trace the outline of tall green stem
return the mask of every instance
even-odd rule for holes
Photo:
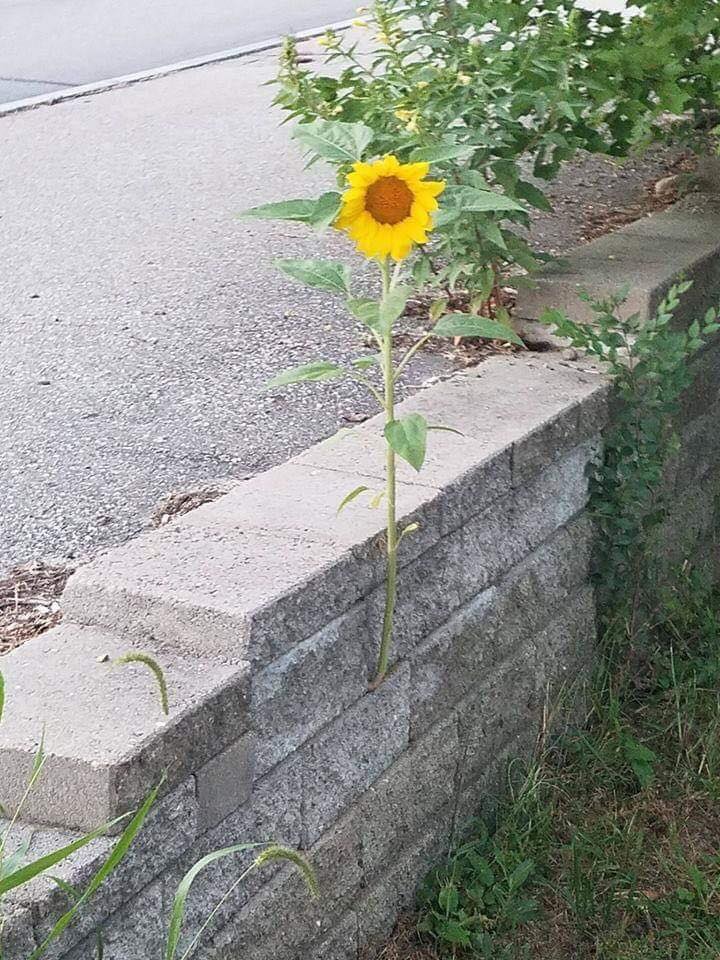
[[[386,449],[386,482],[387,528],[386,535],[387,551],[386,596],[381,643],[374,686],[382,682],[387,672],[392,641],[393,625],[397,586],[397,553],[398,541],[396,515],[396,457],[394,451],[388,443]],[[382,346],[382,363],[384,383],[384,407],[386,424],[394,420],[394,373],[392,351],[393,342],[392,327],[383,333]],[[384,261],[381,265],[383,284],[383,299],[387,298],[391,285],[388,262]]]

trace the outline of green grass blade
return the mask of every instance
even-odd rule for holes
[[[89,900],[105,880],[116,868],[123,859],[143,824],[155,800],[162,784],[162,780],[151,792],[142,805],[134,815],[105,862],[93,877],[85,891],[75,904],[58,920],[49,934],[27,960],[39,960],[45,953],[49,944],[58,938],[72,921],[85,902]]]
[[[38,859],[33,862],[13,871],[0,879],[0,897],[6,894],[11,890],[25,885],[40,874],[66,859],[76,851],[104,834],[113,823],[109,823],[89,834]]]
[[[206,867],[219,860],[244,851],[262,846],[262,843],[243,843],[213,851],[196,862],[185,874],[177,889],[172,908],[166,950],[166,960],[174,960],[176,954],[181,932],[187,898],[194,880]]]

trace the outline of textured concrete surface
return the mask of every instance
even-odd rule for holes
[[[560,308],[577,320],[593,320],[594,312],[579,296],[585,293],[600,300],[624,287],[628,288],[627,300],[619,310],[624,317],[638,312],[643,319],[652,315],[672,284],[686,279],[693,281],[693,287],[682,299],[675,318],[685,324],[704,312],[708,304],[720,298],[720,204],[691,194],[670,210],[644,218],[568,252],[562,262],[547,265],[537,276],[535,288],[519,290],[516,313],[520,318],[538,319],[546,308]]]
[[[155,680],[147,668],[135,663],[116,667],[110,662],[128,651],[128,641],[93,630],[64,624],[3,658],[7,705],[0,732],[0,804],[13,813],[24,796],[44,729],[45,764],[41,775],[19,812],[23,820],[91,830],[134,807],[166,774],[166,791],[240,737],[248,725],[248,676],[246,668],[167,656],[162,657],[169,693],[169,716],[162,714]]]
[[[188,0],[86,0],[0,0],[0,102],[27,97],[74,85],[115,77],[279,36],[351,17],[356,4],[350,0],[304,0],[300,5],[288,0],[268,0],[260,6],[248,0],[204,0],[201,5]]]
[[[373,422],[252,479],[224,498],[193,511],[188,517],[109,551],[78,571],[69,581],[63,600],[67,615],[81,622],[99,624],[168,643],[177,649],[267,662],[326,626],[382,580],[383,555],[377,544],[385,523],[383,513],[357,501],[337,516],[336,507],[344,494],[361,483],[378,483],[372,473],[382,462],[373,455],[379,423]],[[523,445],[526,435],[561,416],[582,399],[605,394],[605,385],[595,372],[541,364],[529,358],[512,365],[497,358],[453,382],[437,384],[397,408],[399,415],[416,408],[435,422],[470,431],[461,436],[445,431],[431,433],[429,467],[416,480],[405,471],[398,495],[399,515],[404,522],[418,520],[421,529],[403,544],[402,564],[424,555],[410,573],[438,592],[429,609],[439,616],[458,595],[469,596],[527,550],[526,533],[535,523],[544,530],[568,510],[580,509],[586,491],[569,466],[570,477],[552,470],[525,490],[511,495],[510,450]],[[382,606],[381,587],[370,597],[371,635],[377,635],[376,615]],[[398,608],[398,649],[402,649],[406,632],[402,598]],[[471,517],[477,518],[454,539],[442,536],[461,527]],[[421,635],[426,626],[417,619],[424,608],[417,605],[412,616]],[[464,550],[469,562],[455,573],[455,560]],[[504,494],[502,510],[493,510],[491,502]],[[366,450],[367,474],[357,473]],[[439,561],[439,577],[425,574]],[[575,418],[576,440],[585,439]],[[561,450],[548,442],[548,456]],[[518,409],[518,390],[526,398]],[[501,469],[490,469],[496,458]]]

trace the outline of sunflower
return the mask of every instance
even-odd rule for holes
[[[429,164],[425,162],[401,164],[395,156],[389,155],[372,163],[356,162],[347,177],[349,187],[343,195],[341,211],[334,225],[339,229],[345,230],[356,243],[359,250],[369,258],[385,258],[389,256],[398,261],[407,257],[413,245],[427,242],[427,231],[432,228],[431,213],[439,207],[436,198],[445,188],[444,182],[423,180],[429,170]]]

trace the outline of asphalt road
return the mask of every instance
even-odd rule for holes
[[[195,0],[0,0],[0,102],[30,97],[60,89],[137,72],[349,18],[358,2],[354,0]]]
[[[9,564],[51,556],[82,556],[104,544],[121,541],[144,525],[153,506],[169,491],[262,470],[375,409],[359,387],[334,383],[305,385],[268,394],[262,384],[281,368],[320,357],[345,361],[363,351],[362,334],[332,297],[285,280],[270,263],[273,256],[345,256],[349,246],[334,232],[318,239],[300,225],[236,220],[234,213],[260,202],[315,195],[328,186],[331,172],[317,165],[308,170],[279,113],[270,108],[277,51],[178,73],[148,82],[1,118],[0,192],[0,574]],[[436,368],[436,357],[420,360],[418,378]]]

